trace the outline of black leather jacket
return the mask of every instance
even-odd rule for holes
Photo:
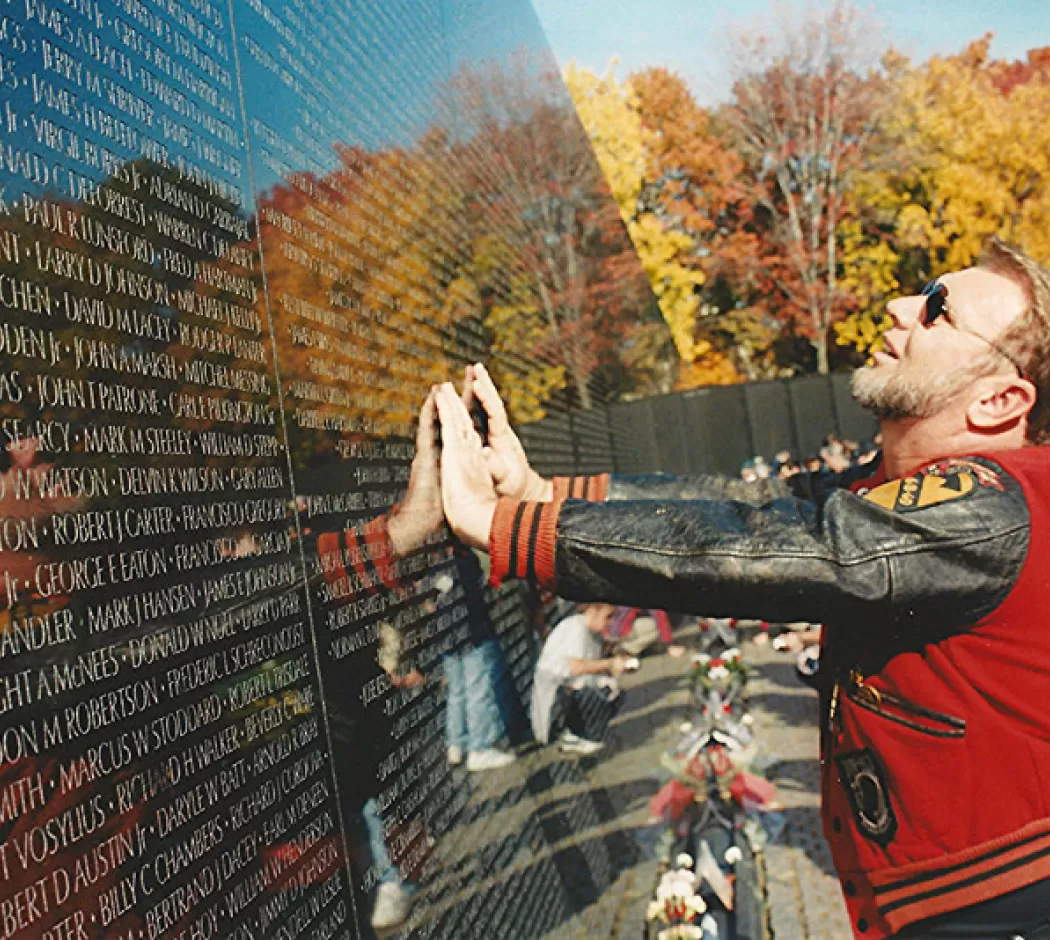
[[[567,500],[556,519],[555,566],[556,593],[577,600],[603,600],[626,605],[779,621],[833,622],[842,627],[878,624],[880,634],[927,642],[938,632],[963,628],[997,607],[1018,577],[1028,547],[1028,509],[1019,484],[991,459],[970,458],[936,463],[911,479],[936,476],[922,505],[907,506],[907,492],[895,505],[865,497],[864,479],[873,476],[876,464],[850,470],[841,476],[803,474],[786,481],[745,482],[717,477],[680,478],[668,476],[612,477],[606,503]],[[884,642],[871,652],[885,657]],[[901,487],[903,481],[894,481],[881,488]]]

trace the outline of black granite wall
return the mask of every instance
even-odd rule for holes
[[[489,822],[478,779],[446,763],[448,666],[489,638],[499,651],[489,666],[510,741],[521,740],[535,646],[533,611],[517,588],[484,589],[476,563],[439,534],[406,558],[383,562],[375,526],[401,499],[412,458],[416,415],[430,385],[486,359],[519,420],[558,417],[593,394],[587,329],[605,256],[629,250],[599,172],[527,0],[0,0],[0,864],[0,938],[315,938],[368,936],[380,866],[369,850],[362,818],[371,811],[401,880],[417,888],[404,936],[539,937],[573,912],[563,867],[544,861],[557,839],[535,802],[554,778],[537,778],[523,753],[499,799],[516,822]],[[547,452],[592,446],[607,454],[608,434],[564,419]],[[628,311],[652,304],[640,269],[602,289]],[[594,845],[572,867],[600,890],[616,866]],[[326,537],[340,544],[338,572],[322,560]],[[340,541],[349,528],[364,548],[357,556]]]

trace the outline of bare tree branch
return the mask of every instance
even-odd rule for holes
[[[785,296],[799,297],[798,307],[807,313],[820,371],[827,371],[827,330],[841,308],[837,277],[839,230],[848,189],[880,124],[882,87],[877,68],[881,49],[880,32],[870,17],[843,0],[834,0],[825,7],[779,8],[779,16],[764,16],[764,23],[739,30],[730,37],[729,54],[734,81],[734,99],[726,113],[740,149],[760,184],[773,179],[776,192],[759,199],[771,215],[780,254],[787,259],[800,286]]]

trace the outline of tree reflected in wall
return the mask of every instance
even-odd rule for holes
[[[575,405],[587,410],[633,378],[622,354],[654,322],[663,329],[647,282],[607,184],[561,78],[549,60],[520,51],[503,63],[460,69],[451,83],[469,139],[461,144],[472,156],[465,165],[473,265],[498,359],[496,368],[515,420],[541,418],[545,401],[564,388]],[[539,361],[519,376],[502,358],[510,362]]]

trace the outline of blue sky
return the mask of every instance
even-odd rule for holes
[[[703,105],[723,101],[729,91],[720,44],[730,24],[753,19],[770,9],[770,0],[620,0],[532,0],[556,56],[563,66],[572,60],[595,71],[603,71],[611,57],[619,56],[618,75],[653,65],[664,65],[682,74]],[[995,34],[991,54],[1003,58],[1023,58],[1027,48],[1050,44],[1050,0],[881,0],[876,7],[860,1],[859,6],[873,11],[883,26],[886,41],[914,59],[923,60],[933,54],[959,51],[971,40],[989,31]]]

